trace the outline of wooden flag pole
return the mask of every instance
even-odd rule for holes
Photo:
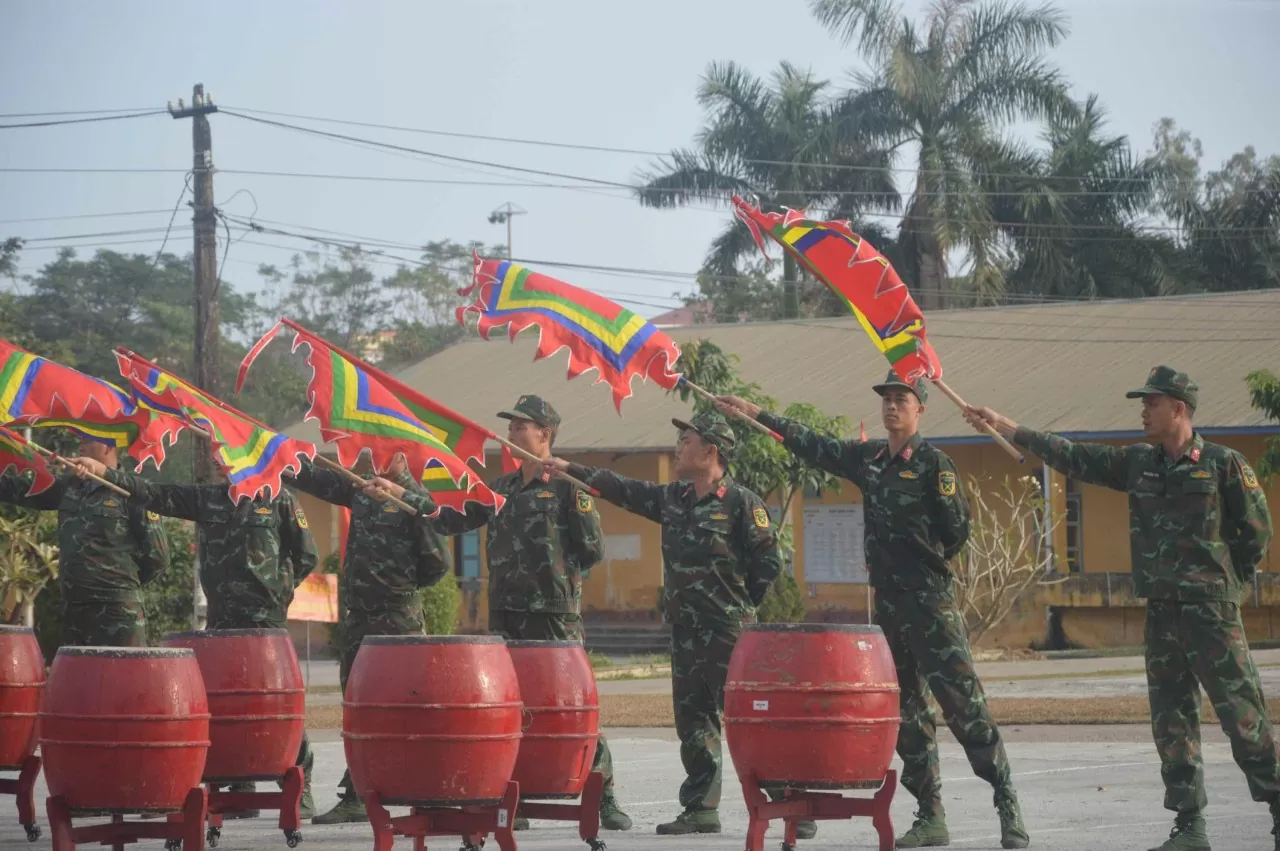
[[[363,489],[369,482],[350,470],[318,453],[314,459],[317,463],[343,475],[353,484]],[[380,498],[395,505],[413,516],[418,513],[415,508],[396,497],[383,493]]]
[[[771,438],[779,443],[783,442],[783,437],[744,412],[735,408],[734,413],[752,427]],[[707,400],[714,403],[716,399],[715,395],[682,377],[679,382]]]
[[[107,480],[85,470],[80,466],[36,443],[30,441],[29,445],[41,453],[69,468],[83,473],[87,477],[101,484],[111,490],[126,498],[130,498],[132,494]]]
[[[543,460],[496,434],[491,432],[490,437],[527,461],[541,464]],[[565,473],[557,472],[557,476],[566,480],[595,497],[600,497],[599,491],[578,479]]]
[[[1005,438],[996,431],[989,423],[983,422],[983,430],[990,436],[1007,452],[1020,463],[1025,463],[1025,456]],[[941,380],[935,380],[931,379],[932,383],[959,407],[963,410],[968,408],[967,403]]]

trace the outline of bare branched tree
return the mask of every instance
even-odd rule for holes
[[[1053,532],[1065,517],[1061,513],[1053,517],[1036,476],[1026,476],[1013,480],[1006,476],[1000,488],[982,487],[976,477],[969,476],[968,489],[972,510],[970,538],[958,561],[956,573],[957,603],[965,616],[971,642],[977,643],[981,636],[1004,620],[1030,587],[1054,584],[1064,581],[1066,577],[1055,573],[1051,545]]]

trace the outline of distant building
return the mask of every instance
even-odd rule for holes
[[[1252,408],[1244,377],[1251,369],[1280,366],[1280,290],[1188,297],[940,311],[929,316],[929,335],[941,357],[948,383],[969,401],[988,404],[1026,424],[1076,438],[1123,445],[1141,440],[1140,405],[1123,394],[1142,384],[1153,364],[1170,363],[1188,372],[1201,388],[1195,424],[1208,439],[1230,445],[1255,462],[1280,427]],[[935,390],[927,406],[922,432],[951,455],[967,485],[969,475],[988,481],[1034,474],[1054,493],[1054,509],[1067,516],[1051,543],[1057,568],[1068,579],[1031,595],[984,643],[1019,647],[1045,640],[1048,623],[1069,641],[1088,646],[1141,644],[1143,637],[1143,603],[1132,595],[1126,495],[1066,479],[1031,457],[1021,467],[990,440],[974,433],[953,403]],[[498,333],[488,342],[466,339],[397,374],[400,379],[482,423],[502,429],[495,415],[524,393],[543,394],[565,419],[555,446],[559,455],[661,483],[671,479],[675,434],[670,418],[688,413],[687,406],[652,384],[637,382],[619,417],[608,391],[587,376],[566,382],[564,354],[534,363],[535,333],[524,333],[514,344]],[[865,420],[872,439],[881,435],[878,399],[869,387],[884,378],[887,365],[852,317],[767,323],[697,324],[667,329],[678,344],[704,337],[741,358],[740,371],[781,403],[810,402],[855,424]],[[849,483],[840,492],[800,499],[795,507],[795,566],[811,619],[865,621],[869,598],[859,536],[841,538],[839,526],[860,523],[860,493]],[[659,526],[601,502],[607,556],[584,583],[584,613],[595,620],[653,620],[662,573]],[[1280,558],[1274,545],[1244,603],[1245,622],[1251,639],[1280,635]],[[462,619],[467,628],[483,628],[486,608],[483,533],[454,538],[455,567],[466,591]],[[322,556],[337,544],[337,510],[302,495]],[[290,428],[289,435],[320,443],[320,434],[313,422]],[[1280,485],[1266,484],[1272,509],[1280,505]],[[485,473],[493,477],[501,467],[495,452]]]

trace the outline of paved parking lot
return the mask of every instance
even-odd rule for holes
[[[1146,725],[1105,727],[1024,727],[1007,729],[1008,748],[1034,848],[1134,851],[1158,845],[1168,834],[1172,816],[1163,809],[1158,765]],[[725,832],[718,836],[658,837],[653,827],[678,813],[676,795],[682,775],[673,730],[608,730],[616,764],[619,798],[636,824],[631,832],[603,834],[611,851],[697,848],[738,851],[745,845],[746,813],[732,767],[727,764],[722,817]],[[1223,850],[1271,848],[1270,821],[1265,805],[1250,802],[1243,778],[1231,760],[1229,745],[1218,729],[1206,730],[1205,758],[1210,807],[1207,813],[1213,848]],[[946,735],[942,745],[945,800],[953,847],[978,849],[999,848],[998,823],[992,806],[990,788],[972,776],[961,749]],[[336,799],[336,784],[343,772],[342,747],[336,731],[317,731],[315,787],[318,807],[326,808]],[[271,818],[226,823],[219,851],[287,849]],[[821,822],[816,839],[799,843],[805,849],[874,849],[877,841],[869,821]],[[372,848],[372,834],[367,824],[324,827],[304,824],[301,851]],[[563,851],[583,847],[571,825],[535,821],[531,830],[516,835],[521,848]],[[40,819],[46,835],[32,846],[26,842],[9,798],[0,798],[0,849],[50,848],[42,783],[39,790]],[[914,802],[900,789],[892,809],[897,833],[910,826]],[[777,849],[782,830],[775,826],[766,838],[766,848]],[[430,847],[455,851],[458,841],[439,837]],[[162,849],[160,841],[148,841],[132,847]],[[400,839],[397,848],[412,848],[410,840]]]

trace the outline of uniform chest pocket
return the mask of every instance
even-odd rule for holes
[[[1215,496],[1218,492],[1217,482],[1212,479],[1196,479],[1192,478],[1175,484],[1176,490],[1190,499],[1205,499]]]
[[[1164,479],[1160,477],[1142,475],[1132,484],[1132,491],[1136,497],[1156,498],[1165,496],[1166,486]]]
[[[95,503],[82,503],[79,508],[78,515],[85,518],[88,528],[100,535],[111,535],[123,529],[127,519],[126,509],[121,505],[110,506],[100,502]]]
[[[399,527],[404,521],[407,513],[392,505],[378,505],[369,507],[369,516],[373,524],[380,529],[389,529]]]
[[[727,516],[722,519],[703,518],[694,521],[690,528],[690,536],[693,546],[699,551],[715,557],[730,557],[732,553],[729,542],[730,538],[730,522]]]

